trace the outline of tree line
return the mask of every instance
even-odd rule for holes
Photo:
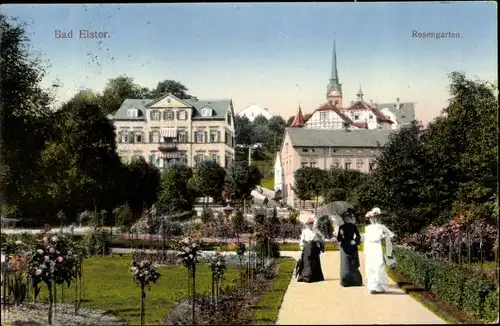
[[[163,173],[142,159],[133,160],[129,165],[122,163],[116,151],[116,137],[113,123],[105,116],[115,112],[126,98],[154,98],[168,92],[180,98],[191,98],[186,87],[177,81],[169,80],[162,81],[152,90],[136,85],[131,77],[121,76],[110,80],[101,94],[88,90],[81,91],[55,111],[49,109],[53,99],[52,90],[42,88],[40,83],[48,69],[42,65],[40,58],[28,51],[29,41],[25,32],[25,25],[0,14],[0,23],[2,35],[1,62],[2,77],[0,81],[3,105],[1,109],[0,148],[0,194],[1,216],[19,218],[23,224],[38,225],[49,223],[53,224],[57,218],[66,222],[75,221],[79,213],[86,211],[98,212],[107,218],[118,208],[135,219],[156,203],[160,211],[168,213],[191,208],[195,196],[211,196],[217,201],[221,200],[222,186],[232,191],[232,198],[244,198],[260,180],[260,174],[257,169],[236,163],[226,171],[213,162],[205,162],[195,169],[181,166],[172,167]]]
[[[331,196],[324,201],[330,201],[334,196],[331,190],[335,188],[344,189],[344,197],[355,204],[362,215],[373,206],[378,206],[386,212],[386,222],[400,235],[418,232],[430,225],[442,225],[455,216],[462,216],[472,219],[484,218],[494,224],[498,224],[498,190],[497,186],[498,168],[498,109],[497,86],[486,81],[469,79],[463,73],[454,72],[449,75],[450,81],[449,89],[450,93],[449,105],[442,110],[442,115],[434,120],[424,129],[414,124],[391,135],[389,143],[384,146],[382,153],[376,160],[377,166],[371,173],[366,175],[353,171],[340,171],[336,169],[325,171],[315,168],[302,168],[295,171],[296,182],[293,189],[301,200],[311,199],[315,196]]]

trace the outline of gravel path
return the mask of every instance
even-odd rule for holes
[[[340,286],[339,278],[340,252],[327,252],[321,255],[322,265],[325,281],[317,283],[299,283],[293,278],[285,294],[276,324],[283,325],[304,325],[309,324],[313,325],[384,324],[446,324],[446,323],[402,291],[391,279],[389,283],[390,292],[386,294],[371,295],[367,292],[365,287],[358,287],[344,288]],[[287,252],[288,256],[298,257],[299,252]],[[363,275],[364,267],[361,253],[361,271]]]

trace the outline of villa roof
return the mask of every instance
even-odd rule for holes
[[[362,129],[358,130],[328,129],[294,128],[285,128],[290,138],[292,146],[297,147],[351,147],[376,148],[383,146],[388,142],[391,131]]]

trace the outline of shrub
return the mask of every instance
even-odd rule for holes
[[[498,286],[495,291],[490,292],[488,296],[486,297],[484,305],[484,312],[483,319],[486,321],[491,322],[499,319],[499,291]]]
[[[109,244],[109,236],[107,232],[103,230],[88,230],[85,235],[83,242],[85,247],[87,250],[88,255],[106,255],[110,253]]]
[[[464,283],[463,294],[463,309],[469,313],[473,316],[477,318],[481,318],[484,316],[485,308],[485,302],[490,293],[494,292],[495,288],[492,284],[476,276],[472,276]]]
[[[333,225],[331,220],[329,216],[322,216],[318,219],[317,223],[317,227],[319,231],[323,234],[325,238],[329,239],[332,238],[333,234]]]
[[[422,286],[428,290],[430,289],[438,298],[451,304],[477,318],[489,320],[493,320],[498,317],[498,290],[493,282],[451,263],[433,260],[420,253],[414,251],[408,247],[402,246],[395,246],[394,253],[398,262],[397,270],[410,279],[414,283]]]

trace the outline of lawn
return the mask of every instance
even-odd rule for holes
[[[266,178],[265,178],[261,180],[261,186],[267,189],[272,190],[274,189],[274,176]]]
[[[272,285],[268,292],[262,296],[257,304],[257,308],[255,312],[254,319],[254,324],[275,324],[285,293],[291,280],[295,264],[295,260],[288,258],[280,259],[278,275],[273,281]]]
[[[135,325],[140,323],[140,288],[132,280],[130,271],[131,263],[131,255],[120,256],[116,255],[102,257],[92,257],[84,260],[84,287],[82,307],[107,310],[112,314],[123,320],[128,324]],[[145,323],[150,325],[155,324],[163,324],[163,320],[171,308],[183,297],[187,296],[187,269],[182,266],[158,268],[161,275],[160,279],[157,283],[152,285],[152,289],[146,293],[146,310]],[[200,264],[198,268],[196,282],[197,293],[207,292],[211,290],[211,272],[206,264]],[[237,268],[228,267],[225,276],[228,283],[239,276]],[[75,300],[73,286],[64,290],[65,303]],[[43,286],[38,300],[47,300],[47,288]],[[58,303],[60,300],[61,291],[58,287]]]

